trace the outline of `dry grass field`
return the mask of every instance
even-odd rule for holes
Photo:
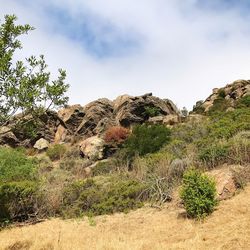
[[[250,249],[250,185],[246,189],[231,199],[221,202],[216,211],[208,218],[203,222],[198,222],[188,219],[183,216],[183,210],[172,205],[161,210],[149,208],[143,208],[128,214],[117,214],[110,216],[102,216],[91,219],[86,218],[82,220],[68,220],[52,219],[35,225],[6,229],[0,232],[0,250],[34,249],[38,250],[52,249],[75,250],[80,249],[85,250],[110,250],[121,249],[125,250],[172,249],[224,249],[228,250],[243,249]]]

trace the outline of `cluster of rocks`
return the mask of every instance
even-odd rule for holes
[[[118,97],[113,101],[105,98],[99,99],[84,106],[78,105],[67,106],[56,113],[51,111],[39,118],[39,128],[36,137],[32,139],[27,136],[20,130],[12,130],[8,132],[12,125],[10,124],[6,127],[0,128],[7,133],[0,133],[0,143],[12,146],[33,146],[40,150],[47,148],[50,143],[68,143],[81,142],[80,146],[82,154],[91,158],[93,156],[90,149],[92,147],[100,148],[102,136],[107,129],[112,126],[123,126],[129,128],[134,124],[141,124],[145,122],[168,124],[173,124],[179,122],[179,118],[180,114],[176,106],[169,99],[161,99],[152,95],[152,92],[144,95],[135,97],[127,95],[123,95]],[[148,108],[156,112],[154,114],[147,112]],[[103,158],[97,155],[96,158]]]
[[[229,102],[231,108],[235,107],[236,104],[239,99],[245,96],[250,95],[250,80],[237,80],[230,84],[229,84],[222,88],[217,88],[213,89],[213,93],[204,101],[198,101],[194,107],[194,110],[201,109],[205,112],[208,112],[211,107],[213,107],[214,101],[218,99],[219,98],[223,98]]]

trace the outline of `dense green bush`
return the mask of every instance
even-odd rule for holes
[[[38,188],[37,173],[37,168],[36,161],[25,156],[22,150],[18,150],[9,148],[0,148],[0,215],[0,223],[1,223],[7,220],[9,221],[16,220],[23,220],[28,219],[30,215],[34,214],[36,210],[36,200]]]
[[[193,218],[202,218],[213,212],[214,209],[217,203],[216,198],[216,191],[215,182],[211,178],[195,169],[191,169],[184,173],[183,182],[180,193],[180,196],[183,201],[186,210],[188,215]]]
[[[249,109],[250,105],[250,95],[246,95],[248,96],[245,96],[241,98],[237,101],[237,103],[236,107],[239,108],[243,108],[248,107]]]
[[[143,192],[146,188],[144,184],[138,182],[138,181],[130,179],[124,179],[117,177],[107,178],[98,181],[95,179],[88,179],[84,181],[78,181],[71,184],[65,189],[63,199],[63,215],[67,217],[75,217],[83,215],[94,215],[107,214],[117,212],[125,212],[131,209],[137,208],[143,206]]]
[[[35,160],[33,159],[28,158],[21,150],[19,150],[8,148],[1,147],[0,150],[0,183],[4,182],[17,181],[30,180],[34,180],[37,172],[37,169]]]
[[[60,144],[56,144],[48,148],[47,152],[46,152],[49,157],[52,161],[59,160],[61,159],[66,152],[66,148],[65,145]]]
[[[226,138],[226,139],[230,138],[237,133],[244,130],[250,130],[250,109],[248,108],[244,108],[240,109],[237,109],[233,111],[227,112],[218,112],[211,115],[210,119],[210,123],[208,126],[208,137],[212,139],[217,138]]]
[[[133,156],[138,155],[142,156],[147,154],[149,153],[153,153],[157,151],[164,145],[170,141],[170,136],[171,132],[169,128],[168,128],[163,125],[147,125],[143,124],[145,125],[138,125],[133,128],[133,132],[132,133],[125,142],[124,144],[124,148],[126,149],[128,155],[132,157]]]
[[[36,212],[36,199],[38,195],[37,190],[38,192],[38,184],[33,181],[21,181],[19,182],[12,182],[4,183],[0,184],[0,222],[8,220],[10,221],[15,220],[21,221],[26,220],[31,216],[33,216]]]
[[[147,117],[152,117],[157,116],[161,114],[161,109],[157,107],[146,106],[145,108],[145,112],[144,110],[143,114],[146,118]]]

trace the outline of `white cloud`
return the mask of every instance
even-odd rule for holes
[[[73,16],[81,19],[83,14],[89,12],[111,23],[123,32],[137,33],[140,40],[141,47],[137,53],[119,57],[111,57],[99,59],[92,56],[77,42],[71,40],[58,32],[51,33],[49,28],[53,21],[49,19],[45,12],[41,11],[44,4],[40,1],[34,1],[30,4],[24,4],[20,1],[0,0],[0,16],[6,13],[14,13],[18,15],[20,22],[27,22],[38,28],[24,39],[24,48],[20,55],[25,56],[32,54],[45,54],[49,65],[52,72],[56,72],[56,68],[63,67],[68,71],[68,81],[71,86],[69,94],[71,103],[86,103],[100,97],[106,97],[113,99],[118,95],[126,93],[133,95],[138,95],[150,92],[160,97],[172,99],[179,107],[186,106],[190,109],[195,102],[208,96],[212,88],[217,87],[241,78],[249,79],[250,56],[248,20],[243,18],[237,10],[232,9],[227,11],[201,10],[195,7],[195,0],[171,0],[167,1],[161,0],[139,0],[135,1],[129,0],[78,0],[72,1],[60,0],[47,1],[46,5],[52,3],[56,6],[62,6]],[[101,36],[103,31],[97,30],[97,35]]]

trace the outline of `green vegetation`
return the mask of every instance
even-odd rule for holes
[[[216,193],[215,182],[210,178],[206,175],[194,169],[190,169],[184,174],[183,179],[183,183],[182,188],[180,192],[180,196],[184,203],[184,205],[188,215],[193,218],[199,218],[197,219],[203,218],[213,212],[214,209],[217,203],[216,198]]]
[[[52,161],[59,160],[61,159],[66,152],[66,147],[64,145],[58,144],[56,144],[48,148],[47,152],[46,152],[49,157]]]
[[[153,153],[157,151],[163,146],[170,141],[170,133],[171,135],[170,129],[169,129],[163,125],[148,125],[142,124],[144,125],[137,125],[133,128],[133,132],[132,133],[125,142],[124,144],[124,148],[129,156],[133,157],[133,156],[137,155],[141,156],[145,155],[149,153]]]
[[[144,116],[148,117],[152,117],[157,116],[161,114],[161,109],[157,107],[155,107],[147,106],[146,108],[145,106],[145,111],[143,112]]]
[[[95,215],[105,214],[117,212],[125,212],[131,209],[137,208],[143,206],[143,190],[145,189],[145,185],[135,180],[123,178],[118,177],[120,176],[115,176],[107,179],[95,180],[97,179],[88,179],[85,181],[81,181],[75,182],[71,184],[65,189],[63,197],[63,213],[65,217],[72,217],[86,215],[90,216]]]
[[[36,164],[34,159],[31,159],[27,158],[23,152],[15,149],[1,147],[0,150],[0,183],[15,181],[15,182],[19,181],[30,180],[35,180],[37,172]]]
[[[27,158],[22,151],[20,151],[8,148],[0,148],[0,215],[0,225],[6,221],[19,220],[23,220],[28,219],[30,215],[34,214],[36,209],[35,206],[38,187],[37,178],[37,166],[35,160]]]
[[[250,105],[250,95],[246,95],[248,96],[245,96],[239,99],[237,103],[237,108],[244,108],[248,107],[249,109]]]

